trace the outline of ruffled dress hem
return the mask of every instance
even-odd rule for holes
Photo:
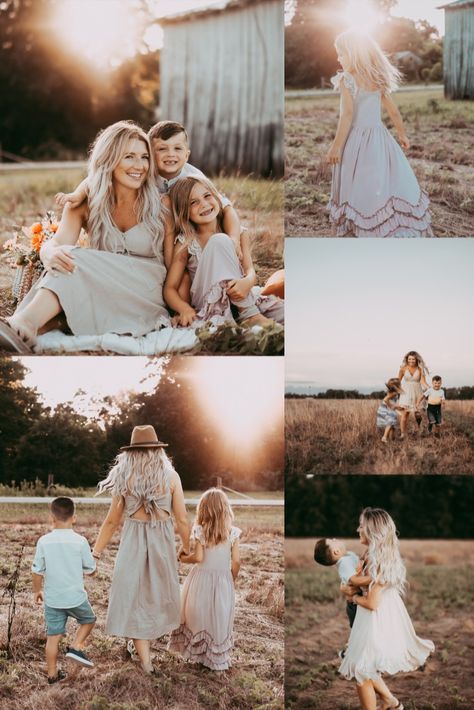
[[[425,664],[429,656],[434,650],[434,643],[426,641],[427,647],[424,653],[417,656],[408,653],[403,660],[395,662],[387,659],[382,659],[378,665],[370,664],[366,666],[353,663],[347,664],[349,667],[343,670],[344,662],[339,669],[339,673],[348,680],[355,679],[359,686],[368,680],[378,681],[382,674],[393,675],[401,672],[408,673],[416,670]]]
[[[231,635],[218,645],[208,632],[203,630],[194,635],[186,625],[181,624],[179,628],[173,631],[169,645],[169,650],[173,651],[177,651],[182,655],[184,659],[196,663],[200,663],[212,670],[226,670],[231,667],[231,663],[229,655],[233,648],[233,638]]]

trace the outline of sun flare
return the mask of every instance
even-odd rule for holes
[[[53,28],[69,51],[86,59],[98,68],[106,70],[118,65],[126,59],[135,55],[138,50],[140,42],[140,22],[136,7],[126,0],[64,0],[56,6],[55,14],[52,20]]]
[[[198,398],[206,413],[212,419],[228,445],[236,447],[240,450],[247,451],[261,439],[263,434],[271,427],[283,420],[283,403],[284,373],[282,363],[277,360],[262,358],[220,358],[199,358],[195,365],[194,373]]]
[[[381,20],[381,13],[377,12],[372,1],[370,0],[348,0],[344,12],[344,19],[349,24],[351,29],[355,29],[369,33],[373,31],[377,25]]]

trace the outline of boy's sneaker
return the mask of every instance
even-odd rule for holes
[[[57,682],[59,682],[63,680],[67,677],[67,675],[64,671],[60,670],[58,670],[58,672],[56,676],[52,677],[48,677],[48,684],[52,685],[53,684]]]
[[[72,647],[67,647],[66,657],[88,667],[93,667],[94,665],[93,663],[83,651],[76,649]]]
[[[342,660],[343,660],[345,656],[346,652],[346,649],[345,648],[341,650],[339,650],[337,654],[341,661]]]

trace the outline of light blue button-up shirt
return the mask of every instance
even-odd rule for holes
[[[87,540],[69,528],[63,529],[58,528],[40,538],[37,543],[35,555],[32,567],[33,572],[44,576],[44,600],[47,605],[54,608],[73,608],[82,604],[87,598],[87,594],[84,588],[84,574],[90,574],[95,571],[96,565]]]

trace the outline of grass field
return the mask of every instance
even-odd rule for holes
[[[283,709],[283,612],[284,602],[283,569],[283,509],[236,509],[236,524],[244,530],[241,540],[242,569],[236,584],[235,646],[232,669],[218,674],[182,661],[179,656],[166,652],[166,637],[151,645],[161,674],[154,680],[142,674],[137,663],[123,660],[124,640],[105,636],[104,629],[108,592],[119,539],[118,533],[102,557],[98,574],[87,581],[88,594],[98,619],[88,650],[95,664],[93,669],[79,669],[67,661],[68,680],[51,688],[45,682],[44,635],[41,609],[32,603],[30,569],[36,539],[48,530],[46,506],[9,505],[0,507],[3,551],[0,573],[2,592],[0,608],[0,646],[5,645],[8,596],[4,594],[20,548],[25,545],[16,600],[17,608],[13,629],[12,659],[0,653],[0,707],[10,710],[73,710],[143,710],[147,709],[194,710],[201,708],[224,710],[247,708]],[[75,529],[93,544],[105,512],[101,506],[77,506],[78,522]],[[181,583],[190,567],[180,563],[179,573]]]
[[[444,413],[444,423],[439,440],[427,434],[425,418],[419,431],[415,431],[414,417],[410,417],[408,437],[403,441],[397,439],[384,445],[380,440],[381,436],[375,425],[377,408],[380,403],[376,400],[329,400],[308,398],[296,400],[286,399],[285,416],[287,475],[328,474],[474,474],[474,401],[448,401]]]
[[[70,191],[79,183],[83,176],[81,170],[45,170],[2,172],[0,167],[0,316],[11,313],[14,306],[10,292],[12,277],[12,270],[7,264],[7,256],[2,247],[5,241],[13,236],[13,231],[22,226],[28,226],[33,222],[44,216],[47,209],[54,209],[54,195],[60,191]],[[252,251],[259,285],[263,285],[270,274],[283,267],[283,185],[281,181],[274,181],[255,179],[251,177],[226,177],[214,179],[218,188],[230,198],[239,214],[242,224],[249,229],[252,243]]]
[[[474,148],[474,106],[472,102],[446,101],[441,89],[396,93],[395,100],[402,114],[411,146],[407,155],[421,185],[430,195],[434,234],[438,237],[473,236],[474,192],[474,161],[472,157]],[[286,143],[285,230],[285,236],[331,236],[326,208],[330,195],[331,170],[323,164],[323,159],[335,135],[339,108],[339,94],[287,100],[285,121]]]
[[[407,565],[409,586],[405,602],[418,636],[434,640],[435,650],[424,669],[386,679],[390,689],[402,702],[406,710],[470,710],[474,705],[474,653],[472,607],[474,600],[474,543],[470,541],[427,541],[401,540],[401,553]],[[314,539],[286,539],[285,544],[286,575],[285,646],[285,675],[286,707],[290,709],[339,710],[356,710],[359,706],[354,683],[340,678],[337,671],[340,664],[337,653],[347,642],[349,631],[343,600],[339,593],[337,573],[334,569],[315,565],[312,559]],[[359,554],[363,548],[357,540],[346,540],[348,548]]]

